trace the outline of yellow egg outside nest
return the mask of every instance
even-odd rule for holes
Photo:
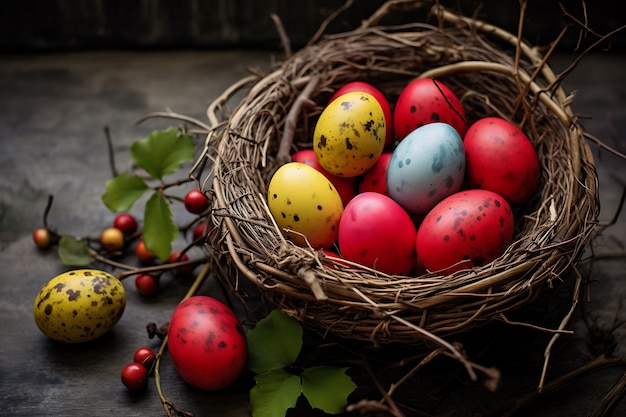
[[[41,331],[53,340],[66,343],[82,343],[96,339],[110,330],[122,317],[126,304],[126,296],[124,287],[121,281],[107,272],[95,269],[79,269],[65,272],[51,279],[39,292],[34,303],[34,320]]]
[[[386,121],[383,108],[373,95],[363,92],[349,92],[338,97],[328,104],[321,113],[315,126],[313,142],[313,148],[320,165],[331,174],[341,177],[355,177],[368,171],[376,162],[384,149],[386,137]]]

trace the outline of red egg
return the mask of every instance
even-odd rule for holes
[[[497,117],[487,117],[478,120],[469,127],[464,139],[464,145],[466,156],[466,180],[468,187],[486,189],[500,194],[512,205],[517,205],[525,202],[534,194],[538,186],[540,177],[540,170],[537,154],[531,142],[521,129],[507,120]]]
[[[216,390],[224,388],[232,384],[244,370],[247,362],[247,339],[243,328],[233,311],[223,303],[211,297],[196,294],[179,304],[172,315],[168,330],[168,338],[167,345],[173,365],[181,377],[194,387],[205,390]]]
[[[353,198],[356,193],[355,177],[339,177],[330,173],[323,168],[317,159],[313,149],[304,149],[292,154],[292,160],[294,161],[303,163],[315,169],[324,175],[336,188],[343,202],[344,206]]]
[[[440,81],[428,78],[414,80],[405,86],[398,97],[393,114],[393,123],[395,138],[401,140],[418,127],[435,122],[441,122],[452,125],[462,138],[468,127],[465,117],[464,107],[459,99],[451,89]]]
[[[445,275],[462,269],[485,265],[503,254],[512,241],[514,230],[514,217],[510,206],[503,197],[491,191],[475,189],[458,192],[442,200],[426,215],[418,229],[416,239],[416,247],[419,260],[429,271],[437,271]]]
[[[386,123],[386,136],[384,148],[385,150],[389,150],[392,148],[394,140],[393,135],[393,129],[392,125],[393,121],[393,117],[391,107],[389,102],[385,95],[376,87],[369,83],[361,81],[353,81],[344,85],[335,92],[329,101],[329,104],[331,102],[336,98],[345,93],[358,91],[370,94],[378,101],[382,108]]]
[[[416,229],[410,217],[401,206],[389,197],[375,192],[365,192],[355,196],[345,208],[339,223],[338,242],[342,257],[389,274],[409,274],[416,265],[416,254],[415,247]]]
[[[359,178],[359,182],[357,188],[358,193],[367,192],[365,191],[377,192],[388,196],[387,181],[386,176],[389,163],[393,153],[391,152],[383,152],[378,159],[372,168],[366,172]]]

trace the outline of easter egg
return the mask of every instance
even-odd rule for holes
[[[485,265],[503,254],[512,241],[514,230],[514,217],[510,206],[502,196],[487,190],[473,189],[458,192],[442,200],[425,216],[418,229],[416,239],[416,249],[420,263],[429,270],[449,274],[458,270]]]
[[[374,166],[360,177],[357,186],[357,192],[361,193],[368,191],[377,192],[383,194],[388,195],[387,184],[387,169],[392,156],[392,152],[383,152]]]
[[[390,150],[393,146],[393,139],[394,139],[392,123],[393,123],[393,115],[390,103],[387,98],[382,92],[382,91],[370,83],[362,81],[353,81],[347,83],[338,89],[333,95],[329,101],[330,102],[336,98],[348,92],[364,92],[373,95],[381,106],[385,116],[386,130],[386,136],[384,148],[386,150]]]
[[[355,177],[369,170],[376,162],[383,150],[386,138],[386,125],[384,111],[373,95],[362,92],[349,92],[338,97],[326,106],[317,120],[313,137],[313,146],[317,159],[322,167],[331,174],[343,177]]]
[[[447,123],[456,129],[460,136],[463,137],[468,127],[465,117],[465,111],[461,102],[454,92],[443,82],[431,78],[415,79],[407,84],[398,96],[393,115],[393,126],[396,139],[400,141],[416,128],[430,123],[439,122]]]
[[[248,349],[245,331],[234,312],[222,302],[214,298],[203,295],[194,295],[180,303],[174,311],[169,322],[167,346],[173,365],[180,376],[189,384],[199,389],[211,391],[224,389],[234,383],[244,370],[248,356]]]
[[[283,165],[273,174],[268,187],[267,198],[269,209],[277,224],[285,236],[299,246],[310,246],[315,249],[330,247],[337,239],[339,221],[344,207],[340,195],[332,183],[321,173],[312,167],[300,162],[290,162]]]
[[[416,230],[411,218],[400,205],[387,196],[374,192],[365,192],[355,196],[346,206],[340,221],[338,241],[341,254],[344,259],[356,262],[389,274],[409,274],[416,265],[416,253],[415,246]]]
[[[540,173],[538,157],[533,145],[523,131],[514,124],[504,119],[497,117],[485,117],[473,123],[469,128],[464,139],[464,146],[466,154],[466,179],[468,187],[485,189],[496,192],[502,196],[512,205],[517,205],[525,202],[533,195],[539,185]]]
[[[121,318],[124,312],[126,304],[126,294],[123,284],[116,277],[105,271],[94,269],[78,269],[61,273],[47,282],[37,295],[34,304],[34,318],[37,325],[42,332],[53,340],[66,343],[81,343],[90,341],[98,338],[109,331]]]
[[[395,147],[387,169],[387,187],[389,196],[396,201],[409,213],[419,215],[424,215],[442,199],[460,190],[465,174],[465,156],[462,139],[453,127],[445,123],[436,122],[421,126],[412,132]]]
[[[344,207],[350,199],[356,194],[355,177],[341,177],[331,174],[322,167],[317,160],[315,153],[312,149],[303,149],[292,154],[292,160],[303,163],[312,167],[319,171],[335,186],[341,197]]]

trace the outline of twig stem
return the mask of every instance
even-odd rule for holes
[[[158,395],[161,401],[167,416],[181,415],[188,416],[193,416],[193,413],[179,410],[167,399],[163,393],[160,382],[160,367],[161,359],[163,356],[167,347],[168,336],[166,335],[163,339],[157,355],[157,357],[154,368],[155,383]],[[197,291],[209,274],[211,270],[211,263],[209,260],[204,266],[200,273],[197,276],[194,282],[180,302],[181,303],[197,293]]]
[[[314,102],[311,101],[310,96],[317,86],[321,77],[317,74],[310,78],[310,80],[295,100],[286,117],[283,133],[277,154],[277,160],[283,162],[291,160],[291,149],[292,145],[298,118],[303,108],[313,106]]]

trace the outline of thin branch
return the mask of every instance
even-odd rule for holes
[[[288,58],[292,55],[292,51],[289,38],[286,33],[285,29],[279,16],[275,13],[271,13],[270,16],[273,21],[275,25],[286,57]]]
[[[563,330],[569,322],[578,304],[580,293],[580,288],[583,278],[580,272],[576,266],[572,264],[572,268],[576,275],[575,285],[572,296],[572,304],[570,309],[561,322],[559,326],[559,330]],[[538,392],[542,392],[544,388],[545,379],[549,362],[551,355],[552,346],[553,346],[561,335],[561,333],[555,333],[549,341],[544,353],[544,364],[538,388]]]
[[[303,108],[314,106],[315,104],[310,98],[311,94],[316,88],[320,80],[319,74],[315,74],[310,80],[295,100],[286,117],[283,133],[277,154],[277,161],[287,161],[291,160],[291,150],[298,118]]]
[[[405,416],[392,398],[390,393],[387,392],[382,386],[376,376],[374,372],[369,365],[369,364],[366,360],[364,366],[368,373],[372,381],[379,391],[383,397],[383,400],[387,403],[395,417],[405,417]]]
[[[107,142],[107,146],[110,166],[111,168],[112,176],[115,177],[119,174],[116,168],[114,155],[114,151],[109,127],[105,125],[104,129],[105,137]]]
[[[174,405],[171,401],[167,399],[163,393],[160,381],[160,363],[167,347],[168,336],[166,334],[163,338],[157,357],[154,368],[154,374],[156,387],[158,395],[164,408],[165,412],[168,417],[189,417],[194,416],[194,413],[178,409]],[[197,276],[194,282],[185,295],[179,303],[183,302],[192,296],[196,293],[211,271],[211,262],[207,262],[201,271]]]
[[[615,407],[617,406],[626,393],[626,371],[624,371],[620,377],[611,387],[599,402],[600,403],[593,406],[593,410],[588,413],[586,417],[601,417],[610,416]]]
[[[43,225],[45,229],[49,229],[48,224],[48,216],[52,206],[54,197],[52,196],[54,195],[49,195],[48,198],[46,206],[44,211],[43,218]]]
[[[513,417],[522,409],[536,400],[567,386],[569,384],[579,380],[586,375],[611,366],[624,366],[626,363],[623,358],[608,358],[601,356],[547,383],[541,393],[537,391],[532,391],[527,394],[514,399],[511,402],[504,404],[500,407],[484,414],[484,417],[496,416],[501,417]]]
[[[138,125],[151,118],[161,117],[162,118],[169,118],[187,122],[195,125],[207,131],[211,130],[210,126],[193,117],[187,116],[167,110],[167,111],[156,112],[152,112],[145,115],[138,119],[136,123]]]
[[[352,0],[347,0],[341,7],[337,9],[326,18],[322,23],[316,32],[312,37],[308,43],[307,46],[315,43],[326,31],[327,26],[338,16],[344,11],[351,7],[354,1]]]
[[[584,134],[585,138],[586,138],[594,143],[599,147],[606,150],[611,153],[625,160],[626,160],[626,154],[625,154],[621,152],[616,149],[609,146],[604,143],[599,139],[585,132]]]

